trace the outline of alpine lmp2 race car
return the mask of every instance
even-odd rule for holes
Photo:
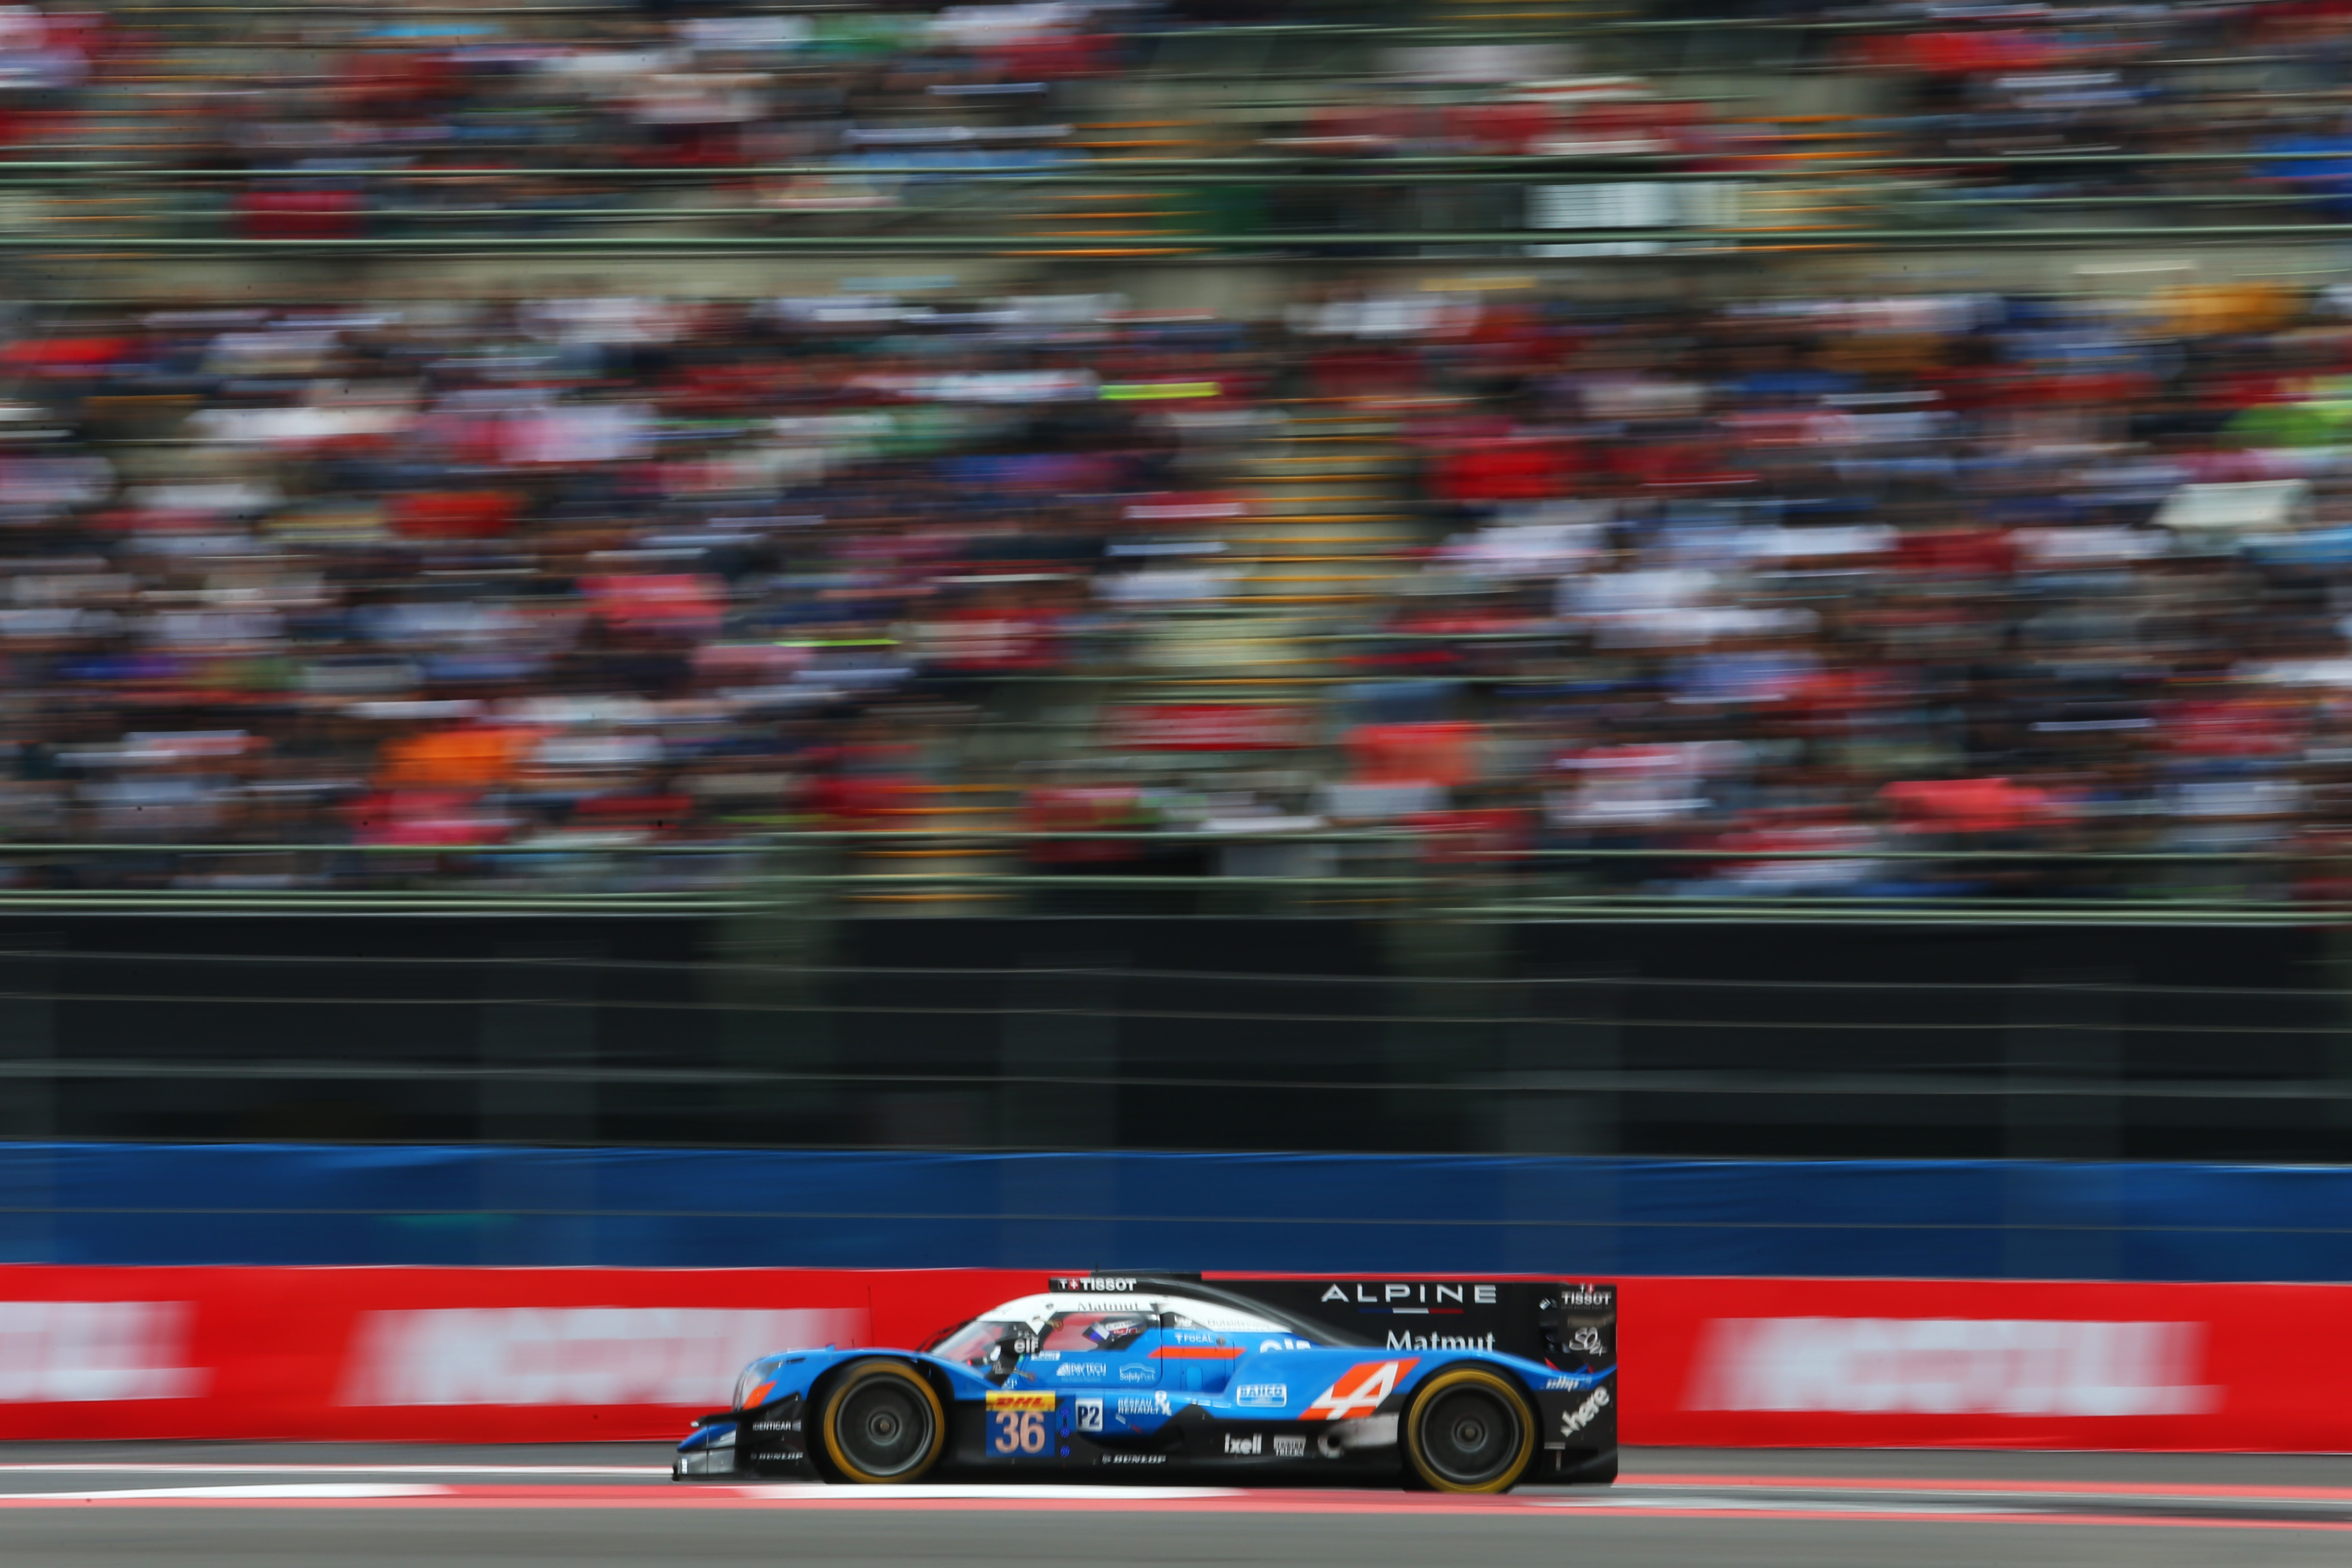
[[[1614,1286],[1515,1279],[1087,1275],[1048,1278],[1046,1291],[1020,1297],[938,1333],[919,1350],[806,1348],[765,1356],[742,1370],[730,1410],[698,1417],[673,1463],[676,1479],[789,1479],[877,1485],[954,1478],[1311,1479],[1417,1485],[1447,1492],[1501,1492],[1525,1480],[1608,1483],[1617,1476]]]

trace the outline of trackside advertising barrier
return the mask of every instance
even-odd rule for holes
[[[690,1415],[725,1405],[736,1370],[758,1354],[802,1345],[919,1345],[940,1329],[1045,1284],[1044,1270],[97,1268],[0,1267],[0,1439],[191,1438],[556,1441],[675,1437]],[[1622,1440],[1636,1446],[1961,1446],[2169,1450],[2352,1451],[2352,1286],[1639,1278],[1620,1279]]]
[[[2352,1451],[2352,1286],[1730,1279],[1642,1279],[1621,1280],[1622,1439],[1629,1444],[1742,1447],[1968,1447],[2202,1451]]]
[[[1008,1299],[1045,1288],[1041,1271],[648,1270],[545,1268],[0,1268],[0,1439],[295,1438],[491,1442],[595,1440],[683,1436],[688,1416],[726,1405],[737,1371],[758,1355],[806,1345],[920,1345],[940,1330]]]

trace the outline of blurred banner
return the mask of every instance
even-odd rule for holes
[[[0,1439],[284,1438],[467,1441],[605,1440],[682,1436],[691,1415],[724,1406],[741,1365],[773,1350],[818,1345],[916,1344],[1001,1300],[1045,1288],[1040,1272],[973,1269],[930,1271],[0,1268]]]
[[[2134,1450],[2340,1452],[2352,1447],[2352,1354],[2341,1331],[2352,1306],[2352,1287],[1925,1280],[1653,1279],[1621,1281],[1624,1441],[1633,1444],[1723,1447],[1974,1447]]]
[[[0,1440],[126,1437],[531,1441],[647,1439],[683,1434],[688,1416],[726,1405],[735,1371],[756,1355],[803,1344],[919,1346],[945,1326],[1045,1284],[1043,1271],[0,1268]],[[2352,1287],[1971,1281],[1652,1278],[1621,1280],[1625,1441],[1637,1445],[1841,1447],[1947,1446],[2158,1450],[2352,1450],[2352,1356],[2340,1331],[2352,1310]]]

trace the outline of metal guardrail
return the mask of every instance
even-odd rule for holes
[[[0,191],[12,193],[0,253],[68,257],[696,254],[956,254],[1005,257],[1154,257],[1261,261],[1347,250],[1366,260],[1480,249],[1514,255],[1572,246],[1587,256],[1732,255],[1760,248],[2096,246],[2149,241],[2231,244],[2341,239],[2352,226],[2320,211],[2311,192],[2156,190],[2053,195],[2031,183],[2013,192],[1938,179],[1951,171],[2228,167],[2305,162],[2322,171],[2352,164],[2346,153],[2249,151],[2221,153],[2047,152],[1997,158],[1727,155],[1469,155],[1360,160],[1249,156],[1196,160],[1154,157],[1038,169],[920,164],[871,169],[838,164],[783,164],[728,171],[728,180],[887,186],[900,194],[881,206],[803,209],[705,192],[698,205],[662,205],[656,194],[709,182],[710,171],[692,169],[184,169],[132,161],[36,160],[0,164]],[[1528,226],[1511,204],[1550,188],[1583,192],[1620,184],[1716,191],[1707,211],[1661,212],[1664,222]],[[350,232],[303,236],[242,232],[223,191],[291,181],[369,190],[385,204],[333,216]],[[486,178],[607,182],[582,205],[431,205],[434,191],[465,192]],[[1413,228],[1414,208],[1383,201],[1422,187],[1485,193],[1480,215],[1456,215],[1450,227]],[[1840,194],[1835,222],[1780,205],[1789,195],[1829,182]],[[1269,205],[1264,219],[1219,216],[1212,208],[1225,190]],[[2271,221],[2145,221],[2198,210]],[[1119,202],[1116,221],[1070,208],[1069,199]],[[1346,198],[1345,214],[1321,212],[1317,195]],[[2103,215],[2144,216],[2138,223],[2084,221]]]
[[[1523,38],[1582,34],[1758,32],[1834,35],[1920,30],[1923,18],[1916,15],[1769,17],[1662,17],[1619,14],[1594,14],[1578,16],[1510,18],[1510,27],[1480,27],[1470,18],[1389,23],[1325,20],[1276,22],[1197,23],[1137,32],[1134,37],[1168,40],[1299,37],[1313,40],[1349,37]],[[204,5],[122,5],[122,15],[142,21],[180,16],[608,16],[626,8],[605,0],[545,0],[541,4],[468,5],[460,0],[406,0],[392,14],[372,0],[310,0],[304,4]],[[871,7],[850,0],[828,3],[784,2],[734,6],[738,14],[826,16],[870,15]],[[1563,25],[1539,26],[1547,19]]]
[[[1488,854],[1412,831],[1042,831],[913,828],[784,830],[725,843],[551,842],[499,845],[13,844],[0,847],[0,911],[660,915],[1024,912],[1223,916],[1244,913],[1392,915],[1470,921],[1885,924],[2352,925],[2352,898],[2298,895],[2294,873],[2313,858],[2290,852],[1917,848],[1759,850],[1706,847],[1546,847]],[[1722,868],[1769,865],[1848,868],[1851,874],[1806,886],[1722,879]],[[904,868],[907,857],[946,863]]]
[[[1531,248],[1596,247],[1575,259],[1658,261],[1663,246],[1683,258],[1745,257],[1759,250],[1849,249],[1865,247],[1981,246],[1990,243],[2009,248],[2128,241],[2252,243],[2291,238],[2334,241],[2352,237],[2352,223],[2307,224],[1774,231],[1769,228],[1531,230],[1485,232],[1175,234],[1108,242],[1028,236],[658,236],[655,235],[427,237],[322,238],[0,237],[0,252],[34,253],[57,260],[124,259],[198,255],[318,257],[364,255],[473,256],[666,254],[969,255],[1012,258],[1181,258],[1192,262],[1261,262],[1304,254],[1321,261],[1330,250],[1398,249],[1349,260],[1427,262],[1430,250],[1470,247],[1464,259],[1518,258]]]
[[[288,179],[323,183],[404,180],[477,184],[487,177],[702,181],[808,177],[853,174],[1014,184],[1097,184],[1113,181],[1202,184],[1223,181],[1393,184],[1400,174],[1433,181],[1477,174],[1498,180],[1522,179],[1561,170],[1622,169],[1640,180],[1727,178],[1732,170],[1687,171],[1690,163],[1738,163],[1737,178],[1813,180],[1830,164],[1837,171],[1889,172],[1946,167],[2199,165],[2261,163],[2352,163],[2352,151],[2266,151],[2252,148],[2236,152],[2069,150],[1808,158],[1808,168],[1759,166],[1771,155],[1761,152],[1456,154],[1327,157],[1299,153],[1229,155],[1199,158],[1139,156],[1092,161],[1049,168],[990,168],[952,163],[863,167],[838,163],[698,166],[409,167],[198,169],[142,160],[0,159],[0,181],[137,176],[172,183],[235,183],[257,179]]]
[[[1801,240],[1824,244],[1979,243],[2040,244],[2124,239],[2254,240],[2287,237],[2339,238],[2352,234],[2352,223],[2281,225],[2079,226],[2000,230],[1942,228],[1776,232],[1764,229],[1664,229],[1617,227],[1580,230],[1516,230],[1480,232],[1402,231],[1359,234],[1305,231],[1230,235],[1178,233],[1110,248],[1142,252],[1222,249],[1258,251],[1384,246],[1516,246],[1644,242],[1730,248],[1748,240],[1780,245]],[[1039,236],[533,236],[315,238],[181,237],[63,239],[0,237],[0,248],[17,250],[99,250],[163,254],[231,252],[242,254],[473,251],[580,253],[621,247],[635,250],[978,252],[1010,255],[1080,254],[1068,240]]]

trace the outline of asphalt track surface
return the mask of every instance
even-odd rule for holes
[[[1104,1568],[1176,1563],[1384,1568],[1591,1562],[1653,1568],[1736,1563],[1755,1568],[1979,1568],[1983,1563],[2152,1568],[2226,1563],[2236,1568],[2343,1568],[2352,1562],[2352,1458],[1633,1450],[1615,1489],[1529,1489],[1496,1500],[1377,1491],[1073,1486],[866,1489],[672,1484],[664,1445],[472,1448],[310,1446],[0,1445],[0,1563],[57,1568],[403,1565],[671,1564],[698,1559],[881,1568]]]

